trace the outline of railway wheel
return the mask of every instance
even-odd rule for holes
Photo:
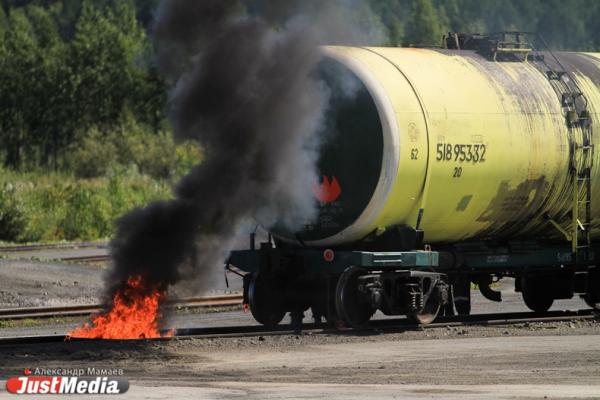
[[[547,312],[554,302],[554,298],[551,292],[549,292],[544,279],[537,277],[522,277],[521,285],[523,300],[529,309],[535,312]]]
[[[460,315],[469,315],[471,311],[471,282],[468,276],[462,276],[457,278],[453,285],[453,297],[454,305],[459,316]]]
[[[248,288],[248,299],[251,312],[256,321],[268,327],[272,327],[278,325],[287,313],[283,307],[283,300],[280,289],[273,278],[265,277],[258,273],[253,273],[250,284]]]
[[[431,324],[437,317],[440,311],[442,306],[441,301],[439,294],[439,290],[434,287],[426,302],[422,309],[418,312],[412,313],[407,315],[407,318],[416,324],[425,325]],[[429,285],[433,284],[430,278],[423,281],[423,292],[426,293],[430,290]]]
[[[358,285],[358,278],[367,272],[357,266],[353,266],[346,269],[339,278],[336,289],[335,302],[337,314],[345,323],[354,328],[359,328],[365,326],[375,311],[366,297],[359,292]]]

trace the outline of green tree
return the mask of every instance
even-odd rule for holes
[[[9,18],[9,29],[5,32],[4,45],[5,56],[0,62],[0,85],[2,89],[0,93],[0,116],[2,148],[5,152],[5,164],[18,170],[22,165],[25,151],[30,142],[28,141],[29,123],[34,118],[35,104],[34,92],[36,83],[35,78],[38,71],[37,52],[37,45],[32,27],[22,9],[16,9],[11,12]]]
[[[76,90],[75,96],[79,127],[84,131],[94,126],[109,128],[117,122],[132,95],[136,93],[136,85],[143,77],[143,70],[136,62],[136,58],[141,52],[144,33],[135,19],[135,10],[130,2],[122,2],[114,9],[107,7],[100,8],[90,1],[83,2],[82,14],[76,26],[74,36],[70,50],[70,65]]]
[[[445,30],[439,14],[436,9],[431,0],[413,0],[410,12],[410,22],[407,26],[405,39],[408,43],[417,44],[439,45],[444,31]]]
[[[37,45],[37,51],[36,58],[38,65],[37,73],[33,80],[35,84],[30,95],[35,98],[35,116],[30,117],[29,128],[31,137],[30,142],[34,147],[33,152],[29,158],[37,165],[57,168],[57,159],[61,148],[65,143],[65,139],[61,137],[64,131],[64,123],[68,117],[68,96],[65,90],[68,86],[69,73],[65,66],[66,47],[60,35],[56,22],[47,9],[37,6],[29,6],[25,9],[35,34]]]
[[[374,13],[381,17],[381,22],[386,26],[388,34],[388,44],[395,46],[401,45],[404,39],[404,32],[405,22],[402,20],[405,13],[404,6],[401,1],[395,0],[370,0],[370,6]]]
[[[563,1],[549,0],[544,8],[540,10],[540,17],[537,25],[537,29],[554,48],[563,50],[570,49],[585,49],[589,48],[591,34],[586,32],[585,20],[585,12],[580,1],[572,1],[571,7],[565,7]]]
[[[586,50],[596,51],[600,50],[600,24],[597,23],[600,19],[600,2],[595,1],[591,4],[587,12],[586,25],[588,28],[586,34],[590,37],[590,42],[589,46]]]
[[[8,26],[8,20],[6,16],[6,14],[3,8],[4,7],[0,7],[0,38],[1,40],[4,36],[4,32],[7,30]]]
[[[132,0],[117,0],[111,7],[110,17],[119,30],[119,41],[123,58],[122,71],[127,74],[127,86],[128,100],[126,105],[134,114],[137,120],[152,127],[155,134],[161,131],[164,126],[167,97],[167,87],[159,73],[154,61],[154,48],[151,43],[141,25],[136,18],[136,3]],[[152,2],[146,2],[148,7]]]

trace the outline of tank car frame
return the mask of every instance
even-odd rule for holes
[[[342,321],[348,326],[361,327],[367,324],[372,315],[378,310],[387,315],[405,315],[416,323],[429,324],[440,314],[469,315],[471,306],[471,283],[475,283],[485,298],[497,302],[502,301],[501,293],[492,289],[491,284],[505,277],[515,278],[515,290],[522,293],[525,304],[533,311],[541,313],[547,311],[555,300],[572,298],[579,294],[589,306],[600,309],[600,268],[596,267],[600,244],[594,244],[585,262],[574,260],[569,244],[531,241],[475,242],[430,246],[416,244],[410,248],[405,247],[408,228],[399,228],[395,244],[405,250],[397,251],[389,248],[390,237],[358,245],[354,249],[341,247],[318,249],[293,246],[271,239],[256,247],[252,236],[250,249],[232,252],[225,268],[242,274],[244,285],[244,304],[248,305],[255,319],[266,326],[274,326],[281,322],[287,312],[291,314],[293,324],[299,327],[304,311],[311,309],[317,323],[324,317],[331,325]],[[413,238],[418,240],[420,232],[413,232]]]

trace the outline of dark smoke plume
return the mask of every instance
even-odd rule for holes
[[[300,1],[261,1],[248,8],[248,13],[241,13],[243,4],[233,0],[168,0],[161,3],[155,28],[159,67],[174,84],[171,98],[173,127],[177,138],[197,139],[205,150],[206,160],[190,172],[176,187],[174,200],[155,203],[130,213],[118,220],[116,237],[111,244],[115,264],[108,278],[109,297],[132,275],[144,275],[148,283],[161,285],[166,288],[189,276],[199,276],[208,268],[220,268],[227,253],[230,239],[243,223],[254,219],[268,225],[278,221],[290,229],[298,229],[317,214],[311,188],[317,179],[315,167],[319,146],[319,133],[328,99],[328,88],[312,74],[320,59],[317,46],[324,41],[340,42],[331,29],[348,35],[352,28],[340,29],[339,18],[328,18],[331,7],[316,7],[314,2],[307,13]],[[327,30],[317,27],[322,21]]]

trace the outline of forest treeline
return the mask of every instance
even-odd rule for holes
[[[123,127],[135,127],[131,133],[138,131],[160,135],[165,129],[165,112],[166,92],[164,83],[153,64],[151,45],[134,3],[119,0],[112,2],[85,1],[25,2],[4,2],[0,15],[0,137],[4,166],[15,169],[50,168],[55,169],[68,168],[71,157],[86,140],[93,137],[105,139]]]
[[[503,31],[516,31],[535,32],[541,34],[553,50],[600,50],[600,1],[594,0],[370,0],[370,4],[374,12],[381,20],[387,32],[390,44],[395,45],[412,43],[439,44],[441,35],[446,32],[489,33]]]
[[[110,164],[135,163],[137,168],[159,177],[168,176],[175,160],[167,154],[161,154],[162,149],[173,150],[173,146],[164,146],[170,139],[167,118],[167,87],[154,62],[151,29],[159,0],[2,0],[0,11],[0,160],[4,167],[16,170],[50,170],[73,171],[81,177],[103,175]],[[386,45],[438,44],[443,33],[448,31],[489,32],[504,30],[523,30],[540,32],[554,49],[591,50],[600,49],[600,0],[330,0],[342,4],[358,21],[382,32]],[[250,13],[269,0],[240,0]],[[302,6],[318,7],[322,0],[302,0]],[[153,165],[147,154],[164,162],[158,166]],[[146,154],[138,154],[140,147],[150,148]]]
[[[174,143],[168,120],[168,83],[161,75],[155,62],[152,27],[159,0],[0,0],[0,241],[19,242],[69,240],[90,240],[111,237],[115,218],[132,208],[171,196],[170,187],[195,164],[201,160],[202,154],[196,143]],[[278,24],[299,10],[317,12],[325,1],[341,4],[342,18],[370,33],[382,44],[395,46],[413,44],[437,45],[446,31],[481,32],[520,30],[540,32],[554,49],[600,50],[600,0],[281,0],[285,14],[272,20]],[[260,13],[270,0],[238,0],[246,6],[236,8],[237,12]]]

